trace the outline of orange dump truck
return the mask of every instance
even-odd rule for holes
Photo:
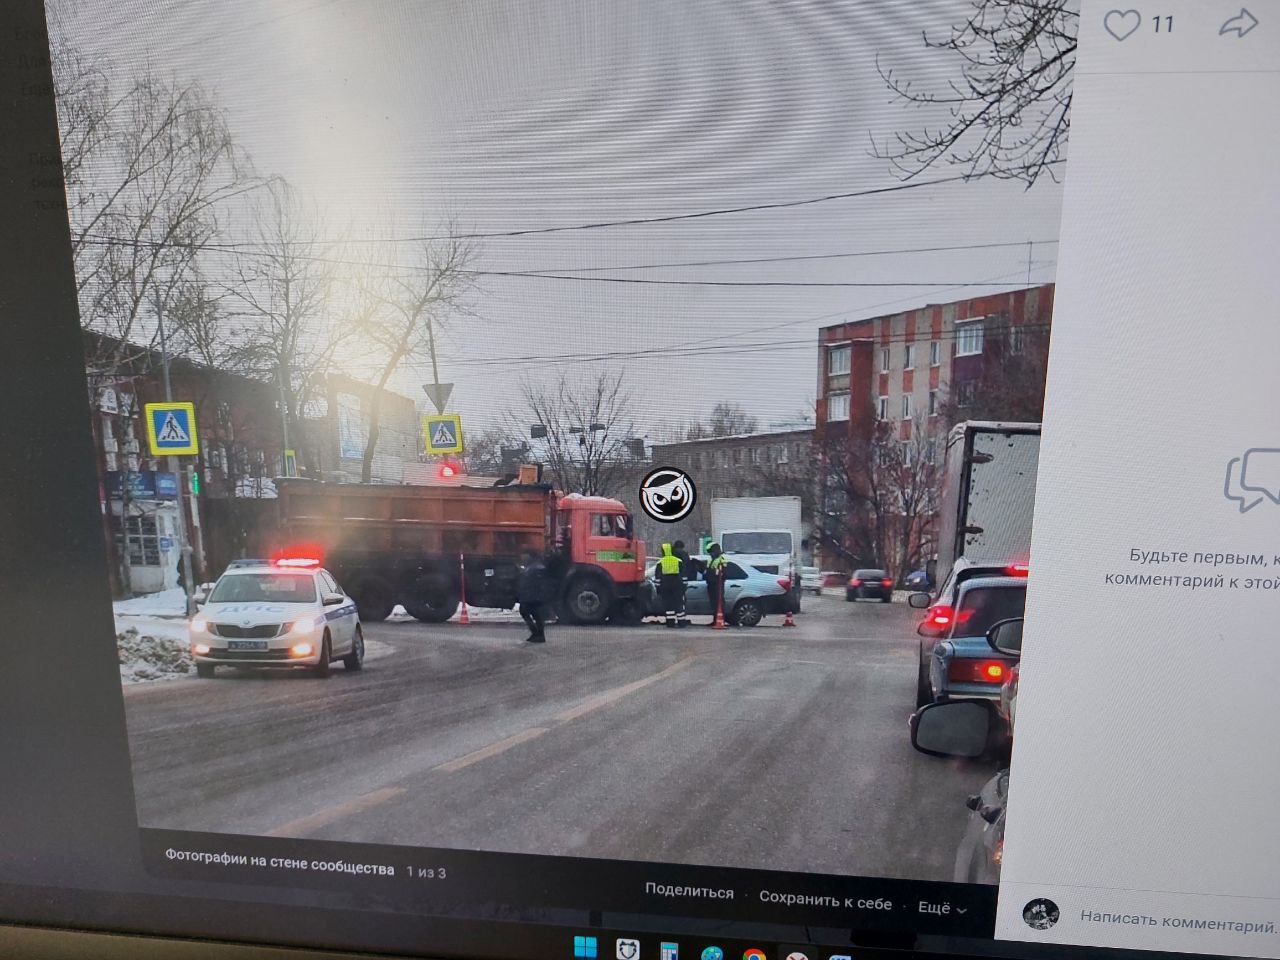
[[[563,550],[571,561],[559,605],[561,618],[575,623],[638,622],[641,613],[636,598],[644,579],[644,544],[635,539],[631,515],[621,502],[607,498],[560,494],[543,483],[488,487],[342,484],[302,479],[279,479],[279,527],[272,535],[275,550],[296,550],[301,545],[314,546],[347,592],[356,600],[363,621],[385,620],[397,603],[418,620],[440,623],[453,615],[464,592],[468,605],[509,609],[516,603],[515,588],[522,556],[529,553],[540,555],[553,548]]]

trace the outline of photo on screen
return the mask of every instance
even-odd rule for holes
[[[702,0],[696,3],[325,2],[297,10],[245,0],[125,7],[100,0],[48,0],[55,80],[101,505],[139,825],[169,830],[972,883],[997,882],[1055,273],[1076,16],[1062,7],[1031,23],[965,0],[885,5]],[[1037,78],[1007,101],[999,77]]]

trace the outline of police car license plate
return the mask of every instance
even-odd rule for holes
[[[267,641],[263,640],[243,640],[237,641],[233,640],[228,642],[228,650],[233,651],[263,651],[267,650]]]

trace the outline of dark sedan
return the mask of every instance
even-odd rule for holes
[[[894,582],[883,569],[861,569],[854,572],[846,586],[846,601],[851,602],[861,599],[878,600],[885,603],[891,602]]]

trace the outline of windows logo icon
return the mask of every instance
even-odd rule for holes
[[[596,937],[592,936],[574,936],[574,957],[578,960],[597,960],[598,956],[598,941]]]

